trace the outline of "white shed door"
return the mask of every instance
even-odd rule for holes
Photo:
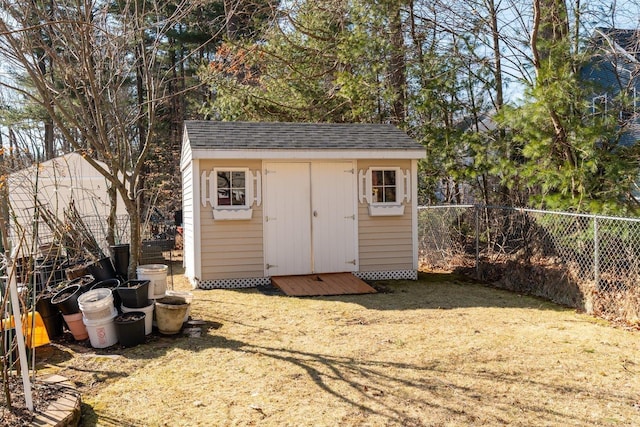
[[[266,276],[352,271],[356,271],[356,220],[355,181],[352,162],[303,162],[299,163],[265,163],[264,191]]]

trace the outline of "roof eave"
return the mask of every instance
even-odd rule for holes
[[[373,149],[369,150],[362,149],[326,150],[296,149],[246,149],[238,150],[199,148],[193,147],[191,154],[191,159],[269,159],[273,160],[302,159],[423,159],[426,155],[426,149],[402,149],[380,150]]]

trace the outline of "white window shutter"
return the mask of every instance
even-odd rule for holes
[[[405,188],[405,184],[404,175],[401,169],[397,168],[395,169],[396,179],[396,203],[402,203],[406,193]]]
[[[368,198],[366,195],[366,189],[367,185],[365,179],[366,181],[366,172],[363,170],[359,170],[358,173],[358,193],[359,201],[360,203],[364,203]]]
[[[411,171],[409,170],[405,170],[403,174],[404,178],[405,198],[407,203],[411,201],[411,195],[412,191],[411,186]]]
[[[261,191],[262,187],[261,180],[261,174],[260,170],[256,170],[253,178],[255,185],[255,197],[254,199],[257,206],[260,206],[261,202]]]
[[[217,180],[217,173],[214,172],[216,171],[211,171],[209,175],[209,201],[212,207],[217,207],[218,203]]]
[[[201,175],[200,190],[201,200],[202,206],[206,206],[207,202],[210,202],[208,184],[207,186],[208,181],[207,176],[207,171],[203,171]]]

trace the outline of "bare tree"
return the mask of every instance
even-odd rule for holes
[[[34,0],[0,0],[0,55],[16,70],[20,70],[32,83],[32,90],[4,80],[3,84],[44,109],[63,138],[73,149],[81,153],[107,180],[111,187],[121,195],[130,218],[131,256],[128,274],[133,275],[140,256],[142,207],[141,203],[143,166],[156,142],[159,109],[166,103],[166,81],[172,77],[172,71],[158,65],[164,39],[189,11],[200,6],[197,2],[141,2],[129,0],[116,4],[87,0],[50,0],[46,6]],[[103,160],[109,168],[103,168],[96,160]],[[46,58],[48,67],[41,67],[42,58]]]

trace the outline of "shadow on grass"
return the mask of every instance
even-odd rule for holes
[[[514,411],[523,413],[527,420],[536,419],[541,425],[589,425],[593,420],[585,413],[577,413],[569,409],[552,409],[546,406],[544,401],[527,400],[519,401],[517,395],[509,396],[496,392],[487,393],[487,390],[534,390],[537,395],[548,395],[550,399],[571,399],[575,396],[593,396],[597,392],[588,384],[583,385],[575,381],[561,384],[545,377],[525,378],[516,370],[501,370],[481,369],[473,364],[465,364],[457,369],[453,364],[426,356],[421,363],[393,360],[376,360],[323,354],[311,351],[300,351],[282,347],[257,345],[203,331],[202,337],[194,338],[181,334],[173,336],[151,336],[147,345],[113,351],[129,359],[141,359],[161,357],[170,350],[202,351],[208,349],[219,349],[240,354],[244,360],[248,354],[271,359],[275,362],[288,364],[300,373],[287,379],[293,382],[306,375],[322,394],[345,403],[360,414],[383,417],[389,425],[424,425],[418,414],[436,413],[444,419],[473,424],[479,420],[496,425],[512,424]],[[597,395],[601,407],[634,398],[619,390]],[[136,421],[111,419],[101,411],[98,425],[134,427],[143,425]],[[83,405],[82,427],[97,425],[98,416],[91,406]],[[124,372],[92,372],[96,381],[127,376]],[[203,322],[207,331],[214,331],[221,326],[216,322]]]
[[[216,335],[209,335],[202,347],[215,347],[238,353],[244,358],[248,354],[269,358],[277,362],[283,362],[301,370],[321,392],[345,403],[359,413],[383,417],[389,425],[418,426],[424,425],[417,413],[427,414],[436,411],[445,419],[472,424],[480,420],[494,424],[503,425],[513,423],[513,411],[518,411],[544,425],[588,425],[593,421],[588,414],[580,414],[570,410],[562,411],[551,409],[542,401],[532,403],[532,401],[519,402],[516,396],[507,396],[497,393],[487,393],[487,389],[502,390],[514,389],[525,390],[535,389],[539,395],[560,396],[569,399],[573,396],[594,395],[593,388],[579,383],[559,384],[543,379],[524,379],[516,372],[494,372],[487,370],[467,372],[443,368],[437,359],[421,365],[397,361],[378,361],[292,350],[285,348],[254,345]],[[634,398],[619,391],[607,391],[606,395],[597,396],[603,406]],[[182,349],[190,349],[189,340],[179,340],[174,343]],[[484,408],[491,408],[488,413],[478,414]],[[300,378],[294,375],[290,379],[293,383]]]
[[[575,396],[594,396],[593,385],[582,385],[576,381],[560,384],[543,376],[523,378],[522,372],[517,369],[495,370],[470,362],[459,367],[425,355],[420,361],[378,360],[322,354],[317,352],[292,350],[284,347],[259,345],[228,338],[215,332],[223,325],[219,322],[204,320],[200,325],[202,332],[200,337],[190,337],[181,333],[171,336],[160,335],[157,331],[147,337],[145,344],[130,348],[123,348],[117,345],[108,349],[94,350],[96,357],[122,357],[132,361],[159,358],[174,349],[196,352],[218,349],[245,356],[250,354],[292,366],[300,377],[308,378],[322,394],[345,403],[359,413],[384,417],[390,425],[422,426],[424,422],[415,414],[436,412],[441,419],[464,424],[478,424],[478,420],[495,425],[514,423],[514,412],[523,412],[528,420],[534,420],[543,425],[588,425],[593,423],[586,413],[576,413],[570,409],[551,409],[541,400],[519,400],[517,395],[512,396],[486,391],[517,389],[525,393],[534,389],[537,395],[570,400]],[[471,307],[527,308],[560,311],[568,309],[537,298],[521,296],[512,292],[496,289],[454,276],[434,276],[421,274],[419,281],[375,281],[380,290],[377,294],[310,298],[354,303],[373,310],[410,310],[418,308],[440,310]],[[621,390],[608,391],[598,395],[599,407],[633,399]],[[100,414],[100,425],[137,427],[136,421],[113,420]],[[89,406],[84,404],[82,426],[96,425],[97,413]],[[216,302],[220,295],[213,291],[194,291],[196,301]],[[127,376],[122,372],[93,374],[97,380]],[[279,296],[269,296],[271,304],[277,305],[277,298],[290,298]],[[254,288],[235,292],[258,293]],[[234,323],[256,326],[236,319]],[[289,380],[295,382],[293,375]]]
[[[81,405],[81,419],[78,427],[94,427],[99,425],[106,427],[143,427],[147,425],[141,421],[129,420],[120,418],[116,419],[103,415],[98,416],[98,415],[90,405],[83,403]]]
[[[394,360],[375,360],[322,354],[309,351],[299,351],[281,347],[256,345],[214,334],[206,334],[199,338],[190,338],[183,335],[168,338],[163,336],[151,347],[140,346],[124,350],[126,358],[156,358],[172,348],[193,351],[215,348],[238,353],[244,359],[248,355],[271,359],[275,362],[288,364],[300,373],[289,378],[293,383],[306,375],[322,394],[345,403],[358,413],[383,417],[389,425],[424,426],[418,414],[437,413],[442,419],[473,424],[480,420],[496,425],[505,425],[513,422],[513,411],[524,413],[525,419],[535,419],[542,425],[588,425],[593,421],[588,414],[567,410],[550,409],[544,401],[518,400],[518,396],[506,396],[500,393],[487,393],[487,390],[535,390],[536,394],[557,398],[570,399],[574,396],[592,396],[595,390],[587,384],[583,385],[576,382],[559,384],[545,378],[525,379],[517,372],[494,371],[469,367],[452,370],[452,365],[428,358],[420,364]],[[83,405],[81,426],[94,426],[98,420],[101,426],[137,427],[143,425],[137,421],[110,418],[102,410],[99,417],[90,405]],[[601,407],[634,398],[621,391],[610,391],[598,397]],[[126,377],[124,373],[103,373],[94,374]]]
[[[288,297],[268,286],[264,292],[260,288],[250,289],[236,289],[232,291],[247,293],[258,292],[272,298],[307,298],[354,303],[373,310],[449,309],[478,307],[519,308],[530,308],[542,310],[563,311],[570,309],[542,298],[520,294],[509,290],[499,289],[458,274],[450,273],[428,273],[420,272],[417,281],[409,280],[386,280],[368,281],[368,283],[378,291],[374,294],[369,294],[322,296]],[[197,297],[209,300],[207,293],[213,294],[217,291],[195,290]]]
[[[420,366],[408,363],[384,361],[364,361],[346,357],[338,357],[278,348],[246,345],[232,343],[234,348],[246,353],[252,353],[288,363],[302,369],[318,388],[364,414],[383,416],[392,425],[408,425],[423,426],[422,420],[414,412],[425,413],[436,410],[450,420],[463,418],[472,423],[478,418],[473,412],[477,405],[482,392],[471,386],[458,384],[451,380],[441,378],[451,376],[453,372],[444,372],[438,369],[437,364],[430,366]],[[568,425],[586,425],[591,420],[568,413],[564,414],[550,410],[541,404],[520,409],[536,414],[537,419],[542,423],[561,420]],[[488,373],[476,374],[477,380],[521,384],[523,379],[513,376],[494,377]],[[485,395],[483,404],[498,408],[502,403]],[[493,415],[493,422],[500,424],[508,424],[511,418]],[[588,390],[562,386],[562,392],[577,393],[585,392]],[[558,387],[542,383],[535,383],[530,386],[554,389]],[[392,375],[390,370],[407,374],[405,375]]]

